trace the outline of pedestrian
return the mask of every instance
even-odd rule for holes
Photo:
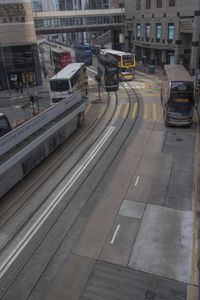
[[[21,92],[23,95],[23,85],[22,81],[20,81],[19,86]]]

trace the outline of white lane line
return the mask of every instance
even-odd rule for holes
[[[115,243],[114,242],[120,227],[120,224],[119,224],[116,229],[114,233],[113,237],[111,241],[111,244]]]
[[[115,127],[110,127],[106,134],[102,138],[97,145],[83,163],[74,174],[71,178],[57,195],[50,204],[40,216],[25,235],[18,243],[12,251],[6,258],[0,266],[0,278],[2,277],[11,265],[19,255],[28,243],[37,232],[42,225],[51,213],[60,202],[68,191],[83,172],[98,152],[107,140],[112,133],[114,131]]]
[[[140,178],[138,175],[135,183],[135,185],[136,187],[138,183]]]

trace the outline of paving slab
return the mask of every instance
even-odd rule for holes
[[[125,200],[123,201],[118,214],[122,216],[127,217],[138,219],[141,219],[144,213],[144,212],[146,205],[143,203],[135,202],[127,200]]]
[[[132,249],[135,238],[136,238],[140,222],[140,220],[125,217],[121,216],[117,216],[110,231],[103,249],[100,255],[100,260],[124,266],[127,266]]]
[[[192,252],[192,233],[193,215],[191,211],[185,211],[154,205],[147,205],[132,252],[129,263],[129,267],[142,271],[187,283],[190,283]]]

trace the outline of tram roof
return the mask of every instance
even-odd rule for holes
[[[56,74],[49,80],[52,81],[50,80],[62,79],[71,79],[76,72],[82,67],[84,66],[84,63],[71,63],[69,64]]]
[[[52,49],[51,47],[51,51],[58,53],[65,53],[63,52],[67,53],[65,52],[70,53],[70,51],[60,47],[60,48],[53,47]]]
[[[135,55],[133,53],[129,53],[121,51],[110,49],[102,49],[101,51],[105,53],[107,53],[120,56],[129,55]]]
[[[100,54],[99,58],[102,60],[104,60],[106,62],[114,62],[112,61],[117,62],[117,59],[111,55],[107,53],[103,54]]]
[[[166,75],[169,81],[189,81],[187,82],[193,81],[192,77],[191,76],[188,72],[184,67],[183,65],[173,64],[167,64],[169,65],[164,65],[164,70],[165,68]]]

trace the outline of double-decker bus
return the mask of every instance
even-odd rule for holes
[[[81,90],[82,96],[82,97],[86,97],[87,96],[88,86],[88,79],[86,69],[86,67],[84,63],[71,63],[65,67],[51,78],[49,81],[50,85],[50,92],[51,104],[54,104],[59,102],[71,94],[75,93],[77,91]]]
[[[98,75],[100,76],[101,80],[105,87],[106,91],[114,91],[118,90],[119,85],[118,78],[118,64],[117,59],[112,56],[108,54],[100,54],[98,57]]]
[[[195,104],[195,85],[193,79],[187,71],[182,65],[173,64],[171,65],[164,65],[164,69],[166,76],[163,80],[162,84],[161,95],[161,99],[163,107],[163,113],[166,125],[178,125],[182,126],[186,125],[190,126],[192,123],[193,116]]]
[[[86,64],[84,65],[92,65],[92,53],[91,46],[88,44],[76,44],[75,47],[75,57],[77,62],[82,62]]]
[[[55,72],[57,72],[59,71],[69,64],[72,63],[72,59],[71,54],[70,52],[60,48],[51,48],[50,52],[51,60],[53,63]]]
[[[118,62],[119,80],[122,81],[126,81],[131,80],[134,78],[135,64],[135,55],[132,53],[128,53],[111,49],[103,49],[99,52],[102,53],[106,53],[111,55],[116,58]]]

